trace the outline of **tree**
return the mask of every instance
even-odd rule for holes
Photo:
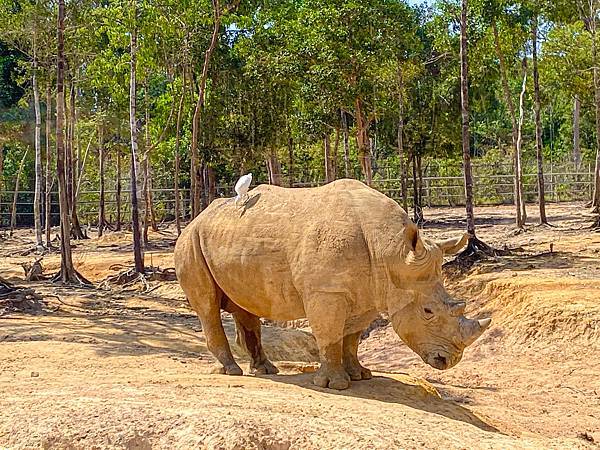
[[[65,4],[64,0],[58,0],[58,7],[57,32],[57,41],[58,45],[57,54],[57,65],[56,88],[57,93],[56,102],[56,155],[59,192],[60,221],[61,233],[61,269],[57,277],[64,283],[76,282],[76,276],[75,269],[73,265],[70,241],[71,236],[69,206],[67,195],[67,186],[65,162],[65,133],[64,129],[65,115],[65,100],[64,85],[65,65],[64,42],[64,34]]]
[[[541,119],[541,108],[540,89],[538,63],[538,16],[535,12],[532,22],[532,50],[533,70],[534,92],[535,130],[536,128],[536,149],[538,192],[538,200],[540,216],[540,224],[548,224],[545,206],[545,188],[544,181],[543,158],[542,128]]]
[[[474,254],[478,252],[490,253],[494,253],[491,248],[477,238],[475,227],[475,221],[473,199],[473,179],[471,162],[470,141],[469,116],[469,90],[468,85],[469,81],[468,46],[467,22],[468,14],[468,0],[461,0],[460,29],[460,63],[461,109],[462,131],[462,146],[466,211],[468,242],[467,248],[462,252],[460,256],[465,256]]]
[[[129,114],[129,118],[131,142],[130,186],[131,208],[131,213],[133,240],[134,258],[135,271],[140,274],[144,274],[144,257],[142,251],[140,222],[139,217],[138,190],[137,182],[138,176],[137,166],[138,162],[137,156],[138,152],[138,128],[136,116],[137,98],[137,80],[136,76],[137,56],[137,0],[132,0],[132,16],[133,14],[132,27],[130,33],[130,77]]]

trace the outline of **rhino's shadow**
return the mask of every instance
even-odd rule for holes
[[[260,376],[276,382],[295,385],[304,388],[328,394],[367,399],[390,403],[402,404],[410,408],[444,416],[450,419],[464,422],[475,426],[485,431],[500,433],[498,429],[485,422],[469,410],[451,401],[442,399],[419,383],[413,384],[383,376],[375,376],[371,379],[352,383],[350,388],[342,391],[320,388],[312,383],[313,373],[304,373],[293,375],[268,375]]]

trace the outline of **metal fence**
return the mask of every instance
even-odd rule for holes
[[[459,165],[445,165],[429,162],[423,171],[421,194],[423,206],[453,206],[464,205],[464,191],[462,169]],[[575,167],[570,162],[558,165],[550,164],[545,167],[545,197],[548,202],[583,200],[591,198],[593,187],[593,168],[590,164],[584,167]],[[473,164],[474,192],[475,205],[496,205],[513,203],[514,174],[510,162],[492,165],[486,164]],[[175,201],[174,188],[154,188],[153,193],[154,206],[158,220],[170,220],[174,219]],[[79,193],[77,205],[80,221],[85,224],[97,222],[99,195],[99,191],[87,190]],[[397,201],[401,202],[401,179],[393,176],[395,170],[385,170],[381,167],[373,182],[374,187]],[[17,226],[30,226],[33,222],[33,191],[20,191],[17,197]],[[532,165],[528,165],[523,177],[525,199],[529,202],[537,201],[537,173]],[[10,220],[14,191],[0,192],[0,227],[8,227]],[[116,190],[106,190],[105,195],[106,218],[111,222],[115,220],[117,213]],[[128,221],[130,215],[129,192],[126,186],[128,181],[123,179],[123,189],[121,193],[121,213],[122,221]],[[188,217],[190,209],[190,189],[180,189],[182,211]],[[58,223],[58,193],[52,192],[51,216],[54,223]],[[228,197],[234,195],[232,185],[217,185],[217,197]],[[324,184],[323,180],[303,180],[293,183],[293,187],[312,187]],[[408,203],[412,206],[414,190],[413,178],[409,177],[407,181]]]

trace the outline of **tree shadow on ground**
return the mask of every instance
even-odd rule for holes
[[[417,380],[407,375],[399,374],[398,377],[406,377],[404,381],[385,376],[375,376],[370,380],[355,382],[348,389],[340,391],[318,387],[312,383],[313,373],[303,373],[292,375],[264,375],[260,378],[266,378],[279,383],[289,384],[330,395],[334,395],[374,400],[387,403],[401,404],[411,408],[446,417],[450,419],[467,423],[488,432],[501,433],[498,429],[487,423],[469,410],[451,401],[445,400],[431,391],[432,387],[427,388]],[[412,379],[416,383],[411,383]]]
[[[15,316],[3,326],[4,342],[50,341],[80,343],[91,345],[99,356],[129,356],[159,354],[175,355],[179,357],[207,359],[209,354],[196,316],[191,314],[176,313],[133,307],[127,308],[127,313],[118,308],[110,311],[85,311],[63,310],[33,320],[26,316]]]

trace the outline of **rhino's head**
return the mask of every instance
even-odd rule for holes
[[[452,299],[443,286],[441,275],[441,267],[444,254],[454,254],[466,244],[467,236],[436,243],[428,240],[422,240],[416,227],[409,225],[405,237],[411,250],[404,266],[403,273],[395,281],[397,297],[388,299],[388,308],[393,327],[402,340],[428,364],[437,369],[444,370],[452,367],[460,361],[464,349],[479,337],[491,323],[491,319],[475,320],[464,317],[465,303]]]

